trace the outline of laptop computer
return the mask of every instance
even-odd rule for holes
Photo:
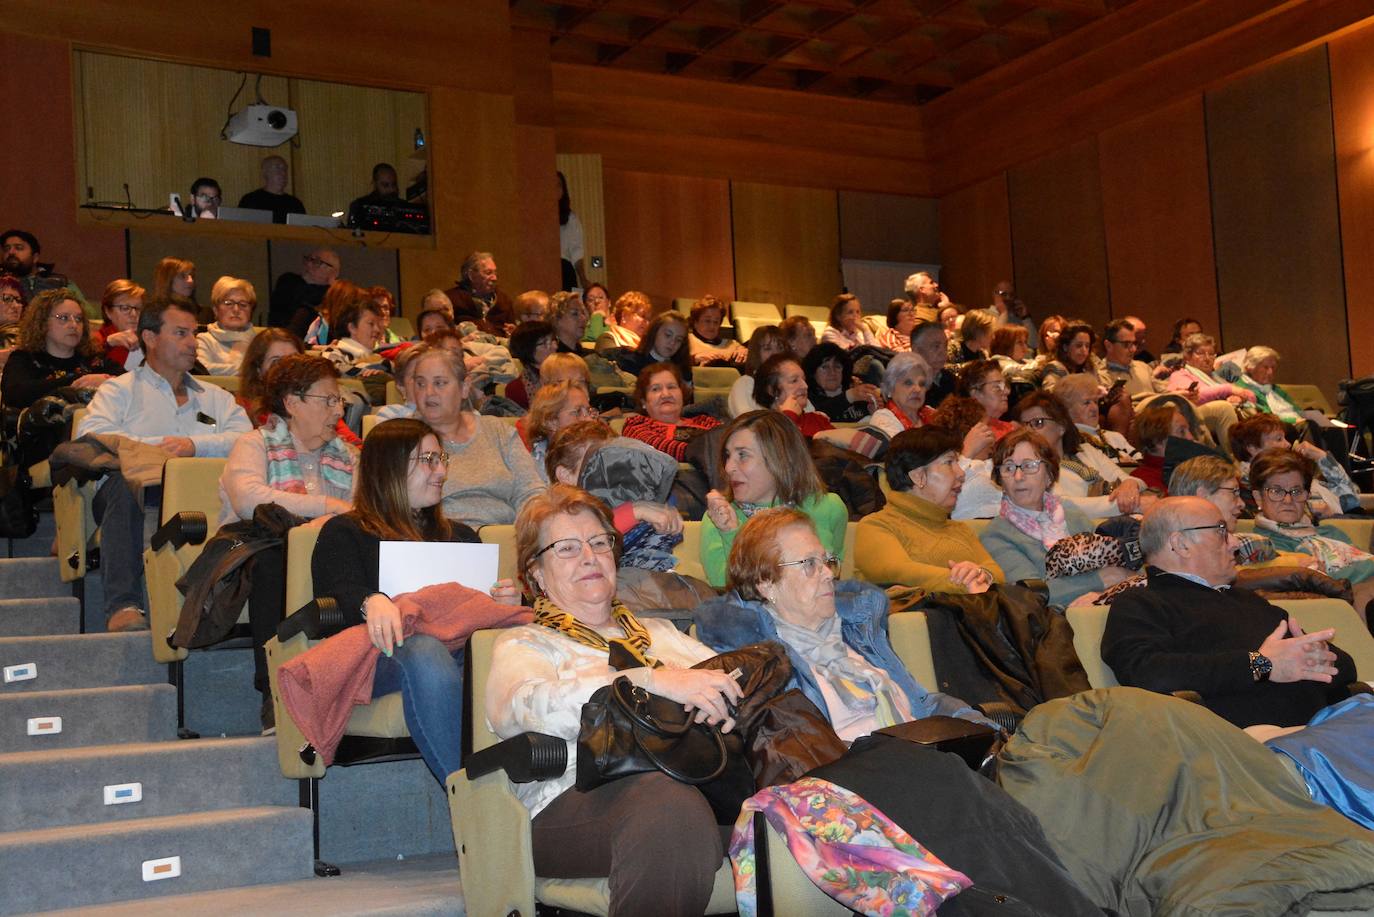
[[[269,210],[221,206],[218,212],[218,219],[235,221],[259,223],[273,223],[273,212]]]

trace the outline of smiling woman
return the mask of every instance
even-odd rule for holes
[[[643,441],[682,462],[691,439],[702,432],[720,426],[720,420],[705,414],[683,418],[684,396],[682,380],[678,367],[672,363],[654,363],[644,368],[639,374],[635,394],[645,413],[630,415],[625,422],[622,435]]]
[[[0,383],[0,399],[5,407],[19,409],[28,407],[40,397],[69,388],[74,400],[88,400],[90,392],[112,376],[123,372],[123,368],[103,358],[91,340],[87,323],[80,305],[63,289],[37,294],[23,314],[16,349],[7,362]]]

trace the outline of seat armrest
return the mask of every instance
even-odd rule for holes
[[[303,634],[311,641],[322,640],[339,632],[348,626],[336,601],[327,597],[321,597],[313,600],[290,615],[278,625],[277,632],[278,639],[284,643],[299,634]]]
[[[157,530],[151,537],[149,545],[152,550],[156,551],[166,544],[170,544],[175,550],[189,544],[198,545],[205,541],[208,531],[208,523],[205,514],[197,511],[184,511],[177,513]]]
[[[446,781],[450,815],[467,913],[477,915],[535,915],[535,886],[530,819],[529,812],[515,795],[506,776],[498,771],[474,778],[466,769],[452,773]]]
[[[514,784],[552,779],[563,775],[567,768],[567,744],[563,739],[535,732],[526,732],[467,756],[465,770],[469,780],[474,780],[501,769]]]
[[[302,753],[309,743],[289,715],[281,698],[278,675],[282,664],[308,650],[311,644],[304,634],[298,633],[287,639],[272,638],[265,646],[275,713],[278,764],[283,776],[290,779],[318,778],[324,776],[325,770],[323,763],[316,754],[307,761]]]

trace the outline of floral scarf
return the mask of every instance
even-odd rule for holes
[[[1031,511],[1018,506],[1004,495],[1001,501],[1000,516],[1005,519],[1019,531],[1039,541],[1047,550],[1060,540],[1068,536],[1065,513],[1061,501],[1053,492],[1047,490],[1044,495],[1043,511],[1037,512]]]
[[[647,653],[651,644],[651,637],[648,631],[626,606],[616,600],[612,607],[612,620],[620,626],[627,636],[608,640],[596,630],[581,622],[574,616],[564,611],[544,595],[535,600],[533,623],[558,631],[579,643],[610,652],[613,646],[618,646],[627,652],[643,666],[657,667],[662,664]]]
[[[285,420],[272,413],[260,428],[267,451],[267,483],[272,489],[298,494],[307,494],[308,492],[299,464],[299,456],[294,439]],[[321,451],[320,475],[327,487],[343,494],[351,493],[356,459],[356,451],[337,436],[327,442]]]
[[[861,914],[888,917],[934,914],[943,901],[974,885],[969,877],[951,868],[865,799],[831,782],[807,776],[793,783],[765,788],[745,802],[734,828],[729,850],[740,917],[754,917],[757,912],[757,888],[754,813],[761,812],[771,827],[785,838],[788,849],[804,873],[823,892],[846,907]]]
[[[1340,540],[1321,534],[1319,529],[1308,521],[1297,523],[1279,523],[1259,513],[1254,520],[1256,528],[1274,532],[1279,535],[1297,540],[1300,551],[1321,560],[1328,573],[1334,576],[1337,571],[1357,562],[1374,559],[1372,555]]]

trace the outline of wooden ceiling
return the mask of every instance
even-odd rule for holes
[[[750,0],[510,0],[513,26],[549,32],[553,60],[825,94],[920,104],[1102,18],[1133,0]]]

